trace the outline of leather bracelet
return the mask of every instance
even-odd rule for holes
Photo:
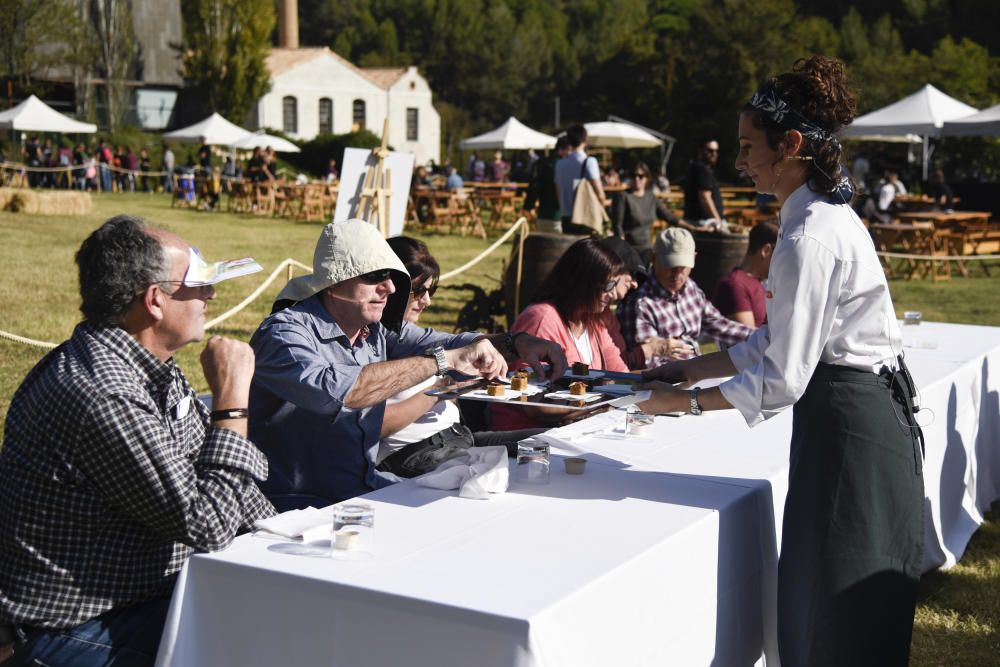
[[[239,408],[235,409],[213,410],[210,414],[210,420],[214,421],[234,419],[246,419],[248,416],[248,409],[244,408]]]

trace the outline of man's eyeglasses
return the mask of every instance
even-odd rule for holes
[[[711,154],[715,154],[719,152],[719,148],[705,148],[705,152]]]
[[[637,173],[633,174],[633,179],[648,179],[648,175],[644,173]]]
[[[414,298],[418,299],[422,298],[425,294],[429,294],[430,298],[434,296],[438,286],[435,282],[429,288],[424,285],[421,285],[412,287],[411,292]]]
[[[373,271],[359,276],[360,281],[369,285],[376,285],[381,283],[390,278],[392,272],[388,269],[381,270]]]

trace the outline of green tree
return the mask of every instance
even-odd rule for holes
[[[273,0],[181,0],[183,23],[183,42],[178,46],[182,60],[181,76],[205,106],[204,111],[215,111],[238,123],[242,123],[260,98],[270,90],[270,74],[266,65],[266,59],[270,51],[270,36],[275,26],[275,9]]]
[[[54,67],[62,65],[74,65],[80,62],[79,52],[65,37],[70,33],[75,34],[83,29],[84,23],[77,13],[77,0],[50,0],[44,3],[33,0],[0,0],[0,65],[3,69],[2,76],[20,86],[30,90],[37,82],[38,78],[46,76]]]
[[[97,72],[105,79],[104,91],[108,130],[112,132],[118,131],[123,124],[128,111],[129,98],[131,93],[126,81],[134,78],[137,52],[131,5],[131,0],[90,0],[90,16],[96,42],[98,46],[96,65]]]

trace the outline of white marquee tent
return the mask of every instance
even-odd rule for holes
[[[297,145],[283,138],[261,132],[255,132],[250,134],[246,137],[232,144],[232,147],[241,150],[257,148],[265,148],[269,146],[277,152],[290,153],[298,153],[302,151]]]
[[[880,134],[891,135],[914,134],[923,136],[938,137],[945,122],[954,120],[977,113],[976,109],[945,94],[930,84],[926,85],[918,91],[894,103],[855,119],[841,134],[845,137],[869,134]]]
[[[18,131],[41,132],[77,133],[86,133],[91,134],[97,132],[97,126],[93,124],[77,121],[51,108],[35,96],[31,96],[16,106],[0,113],[0,129],[8,129]]]
[[[646,131],[632,124],[612,121],[584,123],[588,136],[588,145],[596,147],[619,148],[652,148],[661,147],[664,143],[661,139]]]
[[[898,136],[910,134],[920,135],[923,139],[923,178],[927,178],[929,156],[932,152],[928,139],[942,136],[942,128],[946,122],[969,116],[978,112],[975,108],[965,104],[947,95],[930,84],[926,84],[923,88],[899,101],[855,119],[853,123],[841,132],[842,137],[849,138],[867,135],[881,135]]]
[[[1000,135],[1000,105],[996,105],[969,116],[945,122],[942,131],[943,136],[975,136]]]
[[[488,132],[461,141],[459,145],[461,150],[484,150],[495,149],[518,150],[553,148],[557,138],[529,128],[512,116],[503,124]]]
[[[252,133],[232,123],[217,113],[213,113],[211,116],[195,124],[164,134],[163,139],[192,143],[203,143],[211,145],[231,146],[241,140],[248,138]]]

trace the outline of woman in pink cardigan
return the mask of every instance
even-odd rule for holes
[[[632,278],[619,257],[595,238],[589,237],[575,242],[558,261],[535,296],[534,302],[519,315],[511,328],[511,332],[523,332],[559,343],[562,347],[569,363],[585,362],[594,370],[628,371],[619,349],[612,340],[604,321],[604,314],[612,304],[620,300],[632,285]],[[515,407],[493,404],[492,409],[492,427],[497,430],[510,430],[552,424],[566,418],[568,411],[529,406]]]

